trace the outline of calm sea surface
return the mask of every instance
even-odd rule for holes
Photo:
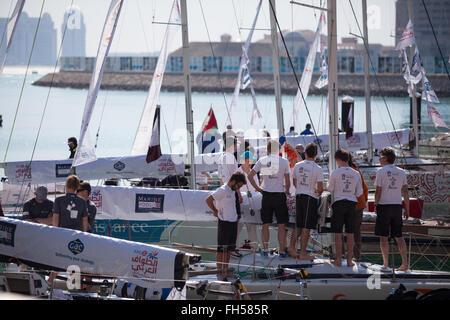
[[[88,90],[51,88],[31,86],[32,82],[39,78],[44,74],[30,74],[27,79],[20,102],[19,101],[24,74],[4,74],[0,79],[0,113],[3,117],[3,126],[0,130],[0,163],[4,160],[8,141],[11,134],[11,142],[6,157],[6,161],[30,160],[36,142],[36,148],[33,156],[33,160],[56,159],[63,159],[68,157],[67,137],[79,136],[82,115]],[[97,156],[121,156],[129,154],[145,101],[147,93],[135,91],[103,91],[99,93],[91,124],[91,135],[94,142],[98,131]],[[161,93],[160,98],[162,116],[161,125],[161,143],[163,153],[186,151],[186,143],[184,93]],[[192,97],[195,133],[199,131],[210,107],[214,109],[220,132],[224,130],[227,113],[226,107],[231,104],[232,95],[192,93]],[[310,96],[307,100],[307,105],[318,134],[327,133],[327,122],[326,97]],[[409,103],[405,89],[405,98],[385,98],[396,128],[404,128],[409,120]],[[374,132],[394,130],[382,98],[372,98],[372,123]],[[258,126],[270,129],[276,128],[275,97],[270,95],[257,95],[257,102],[264,119]],[[251,96],[243,93],[239,99],[234,128],[249,129],[252,110],[253,106]],[[355,131],[365,131],[365,103],[363,97],[355,97]],[[289,128],[294,96],[283,96],[285,128]],[[441,104],[433,104],[450,125],[450,99],[441,99]],[[303,129],[306,123],[311,122],[303,109],[296,130]],[[39,126],[48,94],[49,96],[41,130],[37,139]],[[426,107],[422,106],[422,122],[429,125]],[[14,118],[19,103],[19,106],[14,129],[11,133]],[[341,99],[346,92],[340,92]]]

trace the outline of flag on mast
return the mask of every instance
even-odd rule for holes
[[[197,138],[197,142],[199,149],[199,153],[220,152],[216,149],[217,143],[220,139],[220,134],[217,132],[218,128],[217,122],[212,106],[210,109],[201,127],[201,130]]]
[[[160,107],[158,104],[156,107],[154,119],[152,125],[152,134],[146,158],[146,162],[149,163],[158,159],[162,155],[161,151],[160,142]]]
[[[410,75],[410,79],[413,84],[417,84],[418,83],[422,80],[422,74],[424,74],[425,73],[421,59],[419,51],[417,45],[415,48],[415,52],[412,61],[412,65]]]
[[[122,5],[124,0],[112,0],[109,9],[105,22],[100,40],[96,59],[84,110],[80,132],[80,141],[72,163],[73,167],[97,160],[94,147],[91,141],[89,129],[90,120],[94,109],[97,96],[101,84],[104,68],[104,63],[108,54],[115,32]]]
[[[448,127],[445,122],[442,118],[439,112],[427,101],[427,110],[430,121],[436,128],[439,127],[441,127],[448,128]]]
[[[422,74],[422,99],[427,101],[430,102],[436,103],[440,103],[440,102],[435,92],[426,76],[424,72]]]
[[[325,46],[321,38],[320,42],[321,62],[321,66],[320,71],[321,69],[321,75],[315,84],[315,85],[319,90],[327,85],[328,85],[328,69],[327,58],[325,54]],[[325,15],[321,15],[323,24],[325,27],[326,21]]]
[[[12,38],[17,26],[19,18],[24,6],[25,0],[18,0],[16,4],[15,8],[7,24],[6,29],[6,48],[4,53],[2,59],[0,67],[0,75],[2,74],[4,67],[6,63],[6,59],[8,54],[8,51],[12,42]]]

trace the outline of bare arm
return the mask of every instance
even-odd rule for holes
[[[84,217],[83,217],[82,221],[83,227],[83,231],[86,232],[88,231],[88,217],[86,216]]]
[[[256,175],[256,172],[252,169],[249,174],[248,176],[248,180],[255,189],[257,191],[261,193],[262,193],[262,189],[258,186],[254,180],[254,176]]]
[[[404,215],[406,221],[409,218],[410,208],[409,196],[408,187],[407,185],[403,185],[402,188],[402,195],[404,200],[405,206],[405,213]]]
[[[213,213],[215,217],[218,217],[218,211],[214,204],[214,199],[212,195],[209,195],[206,199],[205,201],[208,207],[212,210],[213,210]]]
[[[316,185],[316,192],[318,195],[319,196],[323,193],[324,189],[323,186],[323,182],[317,182]]]
[[[377,185],[375,193],[374,204],[377,205],[381,196],[381,194],[382,188],[378,186]],[[376,213],[376,209],[375,207],[375,211]]]
[[[54,227],[58,227],[59,225],[59,213],[53,213],[52,222]]]
[[[288,196],[290,194],[289,189],[290,191],[290,175],[288,174],[283,175],[285,176],[285,192]]]

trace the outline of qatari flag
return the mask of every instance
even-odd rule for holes
[[[160,145],[160,106],[156,106],[155,114],[152,127],[152,134],[147,154],[146,158],[146,162],[149,163],[158,159],[162,155]]]

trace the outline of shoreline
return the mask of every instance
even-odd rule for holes
[[[148,91],[154,73],[124,72],[104,72],[101,89],[108,90],[137,91]],[[237,75],[233,73],[191,73],[191,91],[198,93],[233,93]],[[32,83],[32,85],[49,87],[81,89],[88,89],[91,78],[91,72],[63,71],[55,73],[49,73]],[[380,97],[407,97],[406,84],[401,74],[380,74],[370,77],[371,96]],[[355,97],[364,96],[364,74],[340,74],[338,78],[339,84],[339,96],[347,95]],[[165,73],[161,91],[166,92],[184,92],[184,77],[182,73],[169,73]],[[274,95],[272,73],[258,73],[253,76],[256,94]],[[447,82],[447,75],[427,75],[438,97],[443,98],[450,97]],[[281,74],[281,81],[282,95],[295,95],[297,91],[297,84],[293,75]],[[318,89],[313,85],[321,74],[313,74],[309,95],[327,95],[327,87]],[[248,88],[240,91],[243,95],[250,92]],[[420,85],[415,87],[420,91]],[[377,83],[377,79],[381,86],[381,89]],[[301,74],[298,75],[300,81]]]

